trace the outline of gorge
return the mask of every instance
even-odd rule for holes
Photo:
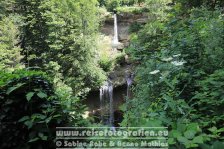
[[[114,125],[119,126],[117,122],[121,122],[122,117],[122,113],[119,107],[125,102],[127,98],[130,98],[131,94],[131,86],[133,82],[134,76],[133,70],[135,66],[127,60],[129,59],[125,59],[123,63],[114,68],[108,75],[108,80],[102,85],[100,89],[90,92],[85,101],[85,103],[89,109],[88,114],[96,116],[97,122],[101,122],[103,124],[110,126]],[[110,17],[105,22],[101,29],[102,34],[110,38],[111,48],[111,52],[116,52],[122,51],[123,53],[124,48],[128,46],[129,38],[129,29],[132,23],[134,23],[132,18],[135,18],[137,20],[146,20],[143,14],[136,17],[135,15],[119,14],[113,13],[113,22]],[[132,20],[131,22],[127,20]],[[128,55],[125,56],[128,57]]]

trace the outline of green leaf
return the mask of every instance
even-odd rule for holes
[[[190,142],[189,144],[185,144],[186,148],[193,148],[198,147],[198,144],[195,144]]]
[[[218,132],[224,132],[224,128],[221,128],[216,131]]]
[[[45,120],[46,123],[48,123],[52,120],[52,116],[51,116],[46,119]]]
[[[174,141],[174,138],[170,138],[169,137],[168,142],[170,145],[177,143]]]
[[[191,124],[187,125],[187,130],[191,130],[196,132],[200,131],[200,129],[197,123],[189,123]]]
[[[42,98],[42,99],[47,97],[47,95],[45,93],[41,92],[40,92],[36,95],[41,98]]]
[[[180,137],[181,135],[181,133],[179,131],[175,130],[174,130],[170,133],[172,134],[174,138]]]
[[[29,130],[33,125],[32,121],[27,121],[24,123],[28,128]]]
[[[29,119],[29,116],[26,116],[22,117],[22,118],[17,121],[19,122],[23,122]]]
[[[217,130],[217,128],[216,127],[213,127],[208,129],[210,132],[216,132]]]
[[[42,133],[38,133],[38,135],[41,139],[42,140],[46,141],[47,140],[47,136],[43,136],[45,135]]]
[[[9,88],[6,93],[8,95],[12,92],[25,84],[26,83],[19,83],[14,86]]]
[[[46,118],[46,115],[40,114],[34,114],[31,116],[32,120],[35,120],[37,118],[42,120]]]
[[[200,148],[203,149],[212,149],[212,147],[206,144],[200,144]]]
[[[195,137],[196,132],[193,130],[186,130],[188,131],[184,132],[184,136],[188,139],[193,139],[194,135]]]
[[[182,124],[181,123],[177,124],[177,129],[179,132],[183,132],[186,131],[186,124]]]
[[[202,144],[203,142],[203,137],[202,136],[198,136],[194,138],[193,141],[194,143],[198,143]]]
[[[178,139],[177,140],[182,143],[185,144],[187,144],[189,141],[187,138],[180,136],[176,138]]]
[[[222,142],[216,141],[213,145],[213,149],[223,149],[224,147],[224,143]]]
[[[29,101],[30,101],[34,94],[34,92],[30,92],[26,95],[26,99]]]
[[[36,138],[29,140],[30,144],[32,142],[34,142],[38,140],[40,139],[36,137]]]

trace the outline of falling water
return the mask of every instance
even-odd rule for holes
[[[130,75],[126,75],[127,89],[127,96],[129,99],[130,95],[130,88],[133,82],[133,76],[134,78],[133,74],[128,74]]]
[[[100,103],[101,115],[101,119],[103,122],[103,123],[108,125],[113,126],[114,116],[113,111],[114,113],[113,108],[113,86],[111,82],[112,81],[107,81],[100,89]]]
[[[117,16],[115,12],[114,17],[114,33],[113,44],[116,45],[119,43],[118,40],[118,33],[117,20]]]

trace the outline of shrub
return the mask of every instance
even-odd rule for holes
[[[103,54],[100,59],[99,62],[100,67],[106,72],[109,72],[111,69],[112,71],[112,69],[114,65],[114,63],[108,55]]]
[[[57,95],[55,95],[54,90],[51,84],[46,77],[43,72],[27,71],[19,71],[12,73],[0,73],[0,107],[1,111],[0,120],[0,137],[1,139],[0,144],[0,148],[16,148],[20,149],[25,148],[54,148],[55,130],[55,126],[65,126],[68,122],[69,118],[69,114],[66,109],[60,105],[61,102]]]
[[[192,103],[196,104],[197,106],[198,121],[202,123],[204,127],[209,128],[215,125],[218,129],[223,127],[224,119],[223,109],[224,107],[224,98],[223,94],[224,78],[224,70],[222,69],[216,71],[212,74],[207,77],[203,80],[199,82],[200,91],[196,91],[195,95],[193,98]],[[220,133],[224,133],[224,129],[223,128],[223,132],[220,131]]]
[[[107,10],[112,12],[113,11],[118,7],[120,6],[120,0],[109,0],[107,1],[106,2],[106,6]]]
[[[215,140],[219,141],[223,140],[223,116],[222,112],[223,106],[223,70],[224,64],[222,58],[224,57],[223,50],[223,34],[224,30],[223,25],[223,16],[220,10],[213,11],[205,8],[196,8],[188,11],[188,16],[176,14],[175,10],[169,11],[168,15],[164,11],[161,16],[159,12],[155,14],[156,19],[152,20],[141,30],[137,34],[133,34],[132,42],[128,50],[134,60],[141,62],[141,65],[138,67],[135,79],[136,85],[134,88],[134,98],[126,103],[124,107],[124,120],[121,126],[168,126],[170,131],[170,141],[169,139],[170,148],[195,148],[201,146],[207,146],[207,148],[218,144],[219,148],[223,148],[223,143],[218,143],[212,144]],[[178,130],[179,124],[188,125],[192,124],[199,129],[189,130],[185,128],[180,131]]]

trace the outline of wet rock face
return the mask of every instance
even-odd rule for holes
[[[120,65],[120,66],[115,68],[109,75],[109,77],[112,82],[114,87],[122,86],[122,85],[126,84],[126,81],[125,76],[127,76],[127,74],[131,74],[133,71],[134,67],[133,65],[123,64],[125,65]]]
[[[116,46],[118,50],[122,50],[123,49],[129,45],[129,34],[128,29],[129,31],[129,26],[126,26],[124,23],[123,25],[119,24],[118,25],[118,35],[119,45],[114,45]],[[111,43],[112,43],[114,32],[113,30],[114,28],[113,24],[105,24],[101,29],[101,33],[105,34],[104,35],[109,37],[111,41]]]
[[[118,22],[120,23],[124,22],[122,23],[128,23],[130,24],[135,22],[142,23],[146,23],[148,19],[148,17],[147,13],[136,14],[130,13],[122,13],[118,15]]]
[[[148,17],[147,13],[143,13],[137,14],[130,13],[126,12],[128,13],[121,13],[117,14],[118,20],[117,19],[118,23],[125,23],[130,25],[130,24],[135,22],[142,23],[146,23],[148,21]],[[107,15],[109,16],[106,16],[105,24],[113,24],[114,21],[112,16],[111,15]]]

